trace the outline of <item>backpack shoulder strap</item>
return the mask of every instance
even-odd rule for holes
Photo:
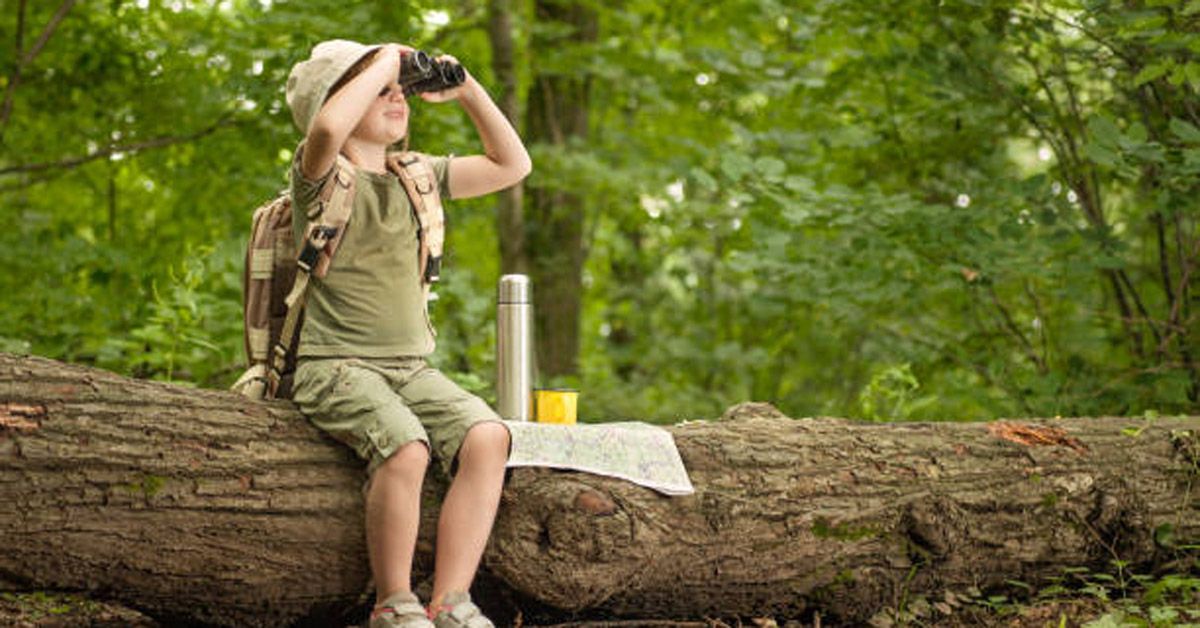
[[[294,282],[285,300],[287,312],[282,325],[278,342],[271,348],[270,367],[267,374],[270,395],[274,397],[286,365],[289,347],[293,346],[312,277],[324,278],[349,221],[355,192],[356,167],[339,153],[334,171],[321,190],[318,201],[308,214],[309,222],[303,244],[297,259],[297,270]]]
[[[420,275],[424,284],[430,284],[439,281],[445,234],[445,217],[437,180],[428,155],[412,151],[405,151],[388,154],[388,167],[400,180],[409,198],[418,222],[420,242],[419,259]]]
[[[347,159],[339,153],[332,173],[321,190],[317,202],[309,211],[308,241],[315,227],[321,227],[328,232],[331,227],[333,231],[325,245],[320,250],[316,262],[312,267],[313,274],[319,278],[323,278],[327,272],[349,221],[354,199],[357,168]]]

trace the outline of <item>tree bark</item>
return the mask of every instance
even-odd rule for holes
[[[500,87],[498,106],[514,127],[519,129],[520,121],[515,64],[515,44],[513,33],[511,0],[488,0],[488,34],[492,52],[492,68]],[[502,274],[528,272],[525,244],[523,208],[523,183],[519,183],[499,193],[497,211],[497,230]]]
[[[485,578],[503,594],[483,600],[514,599],[593,616],[672,619],[744,616],[805,617],[813,611],[841,623],[861,622],[907,595],[1048,579],[1070,566],[1104,569],[1116,558],[1142,568],[1172,558],[1175,547],[1200,540],[1200,418],[1103,418],[1030,422],[866,424],[837,419],[790,420],[766,404],[742,404],[718,421],[689,422],[671,428],[697,491],[692,496],[670,498],[619,480],[540,469],[513,470],[485,558]],[[362,531],[362,465],[342,446],[315,431],[287,402],[255,403],[228,393],[130,379],[88,368],[0,353],[0,582],[82,591],[121,602],[164,621],[240,626],[332,623],[342,610],[366,598],[368,574]],[[415,573],[428,578],[440,481],[428,483]]]
[[[584,260],[584,208],[582,195],[558,183],[551,187],[530,183],[526,246],[534,288],[538,367],[542,375],[551,377],[576,373],[583,288],[582,275]],[[541,68],[536,66],[526,103],[528,136],[531,142],[551,145],[564,151],[570,143],[586,140],[589,127],[591,78],[586,67],[554,68],[554,59],[567,47],[595,43],[598,32],[598,18],[594,9],[585,4],[554,0],[536,0],[535,18],[546,26],[542,31],[535,30],[532,55],[535,61],[546,59]]]

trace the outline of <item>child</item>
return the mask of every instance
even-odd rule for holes
[[[372,46],[336,39],[316,45],[309,59],[293,66],[285,92],[296,124],[307,137],[296,153],[290,172],[297,240],[306,232],[308,214],[334,169],[339,152],[355,166],[356,188],[350,221],[326,278],[314,281],[307,300],[294,383],[294,400],[314,424],[347,444],[369,462],[366,501],[366,538],[377,596],[370,627],[492,626],[467,595],[497,511],[510,442],[507,428],[482,400],[464,391],[422,360],[434,350],[433,328],[429,322],[418,259],[418,225],[400,180],[385,167],[388,148],[408,135],[409,107],[398,81],[401,57],[414,49],[396,44]],[[429,103],[457,100],[472,119],[484,146],[484,155],[432,158],[433,171],[443,198],[471,198],[515,185],[531,171],[531,161],[519,137],[482,87],[469,74],[461,86],[420,96]],[[428,611],[411,591],[410,574],[418,528],[421,486],[431,454],[453,478],[438,523],[434,583]]]

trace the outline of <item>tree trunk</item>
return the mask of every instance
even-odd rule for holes
[[[492,52],[492,68],[500,87],[498,106],[514,127],[519,128],[520,122],[515,65],[515,45],[513,33],[511,0],[488,0],[488,34]],[[499,193],[497,212],[497,230],[502,274],[529,272],[526,258],[523,210],[523,183],[517,184]]]
[[[1036,584],[1068,567],[1105,568],[1116,558],[1140,567],[1172,557],[1174,547],[1200,540],[1200,420],[1193,417],[1142,419],[1104,418],[1039,422],[865,424],[836,419],[790,420],[764,404],[742,404],[718,421],[685,423],[671,428],[697,493],[669,498],[625,482],[585,474],[516,468],[506,484],[501,509],[485,558],[486,581],[499,584],[500,598],[513,598],[554,609],[615,617],[804,616],[813,611],[845,623],[860,622],[907,595],[1001,584],[1010,578]],[[362,466],[346,448],[319,434],[286,402],[254,403],[228,393],[136,380],[54,361],[0,354],[0,580],[40,588],[82,590],[129,605],[162,620],[244,626],[331,622],[369,590],[361,511]],[[416,574],[428,578],[439,485],[429,485],[424,505]]]
[[[538,367],[542,375],[552,377],[576,372],[582,295],[584,197],[576,191],[565,189],[561,181],[550,186],[531,184],[526,245],[534,288]],[[541,31],[535,30],[533,53],[535,64],[542,60],[543,65],[535,69],[527,101],[527,131],[530,142],[554,145],[557,150],[566,150],[570,143],[585,140],[588,133],[591,78],[584,67],[555,68],[555,59],[569,46],[594,43],[597,37],[598,19],[595,10],[584,4],[555,0],[537,0],[535,4],[536,19],[545,25]]]

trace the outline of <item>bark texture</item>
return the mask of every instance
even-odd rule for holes
[[[515,63],[516,49],[513,32],[513,9],[511,0],[488,0],[488,35],[492,53],[492,68],[499,86],[497,104],[514,128],[520,128],[520,108],[518,103],[517,82]],[[499,193],[497,203],[497,227],[502,274],[529,272],[526,258],[523,209],[524,184],[519,182]]]
[[[765,404],[742,404],[717,421],[689,422],[671,428],[698,492],[693,496],[669,498],[619,480],[539,469],[517,469],[510,476],[485,561],[488,580],[518,598],[556,609],[617,617],[804,616],[816,609],[828,620],[858,623],[907,594],[1044,579],[1072,566],[1106,567],[1115,558],[1141,564],[1169,558],[1174,550],[1156,543],[1171,537],[1176,545],[1200,540],[1200,420],[1194,417],[919,424],[864,424],[835,419],[790,420]],[[346,448],[320,435],[285,402],[257,404],[223,392],[132,380],[92,369],[0,353],[0,580],[41,588],[82,590],[127,604],[162,620],[245,626],[328,622],[364,596],[369,585],[362,531],[361,466]],[[440,485],[428,487],[416,573],[427,576]]]
[[[541,375],[548,378],[576,372],[583,293],[583,267],[586,256],[584,241],[584,196],[570,189],[572,182],[553,182],[568,172],[532,179],[529,188],[525,243],[536,304],[534,310],[538,368]],[[583,64],[564,65],[565,52],[597,42],[599,27],[598,13],[589,4],[559,0],[534,0],[535,26],[532,36],[533,75],[526,101],[526,135],[531,144],[565,150],[588,139],[592,76]]]

